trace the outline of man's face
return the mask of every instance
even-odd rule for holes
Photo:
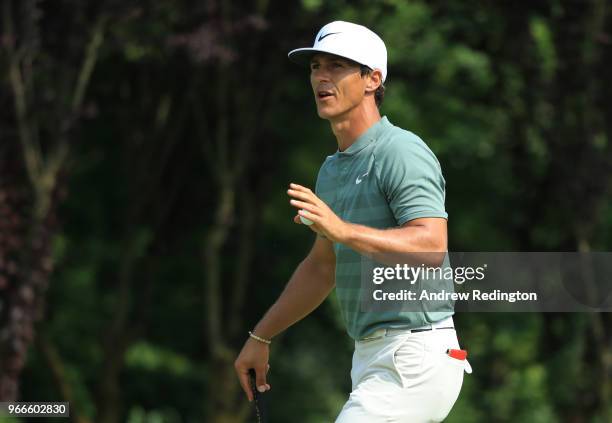
[[[331,54],[319,53],[312,57],[310,64],[310,78],[316,101],[318,114],[322,119],[331,119],[341,116],[361,103],[364,99],[367,77],[361,77],[360,66],[354,62]]]

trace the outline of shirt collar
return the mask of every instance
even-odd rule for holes
[[[346,150],[342,151],[337,150],[337,154],[341,156],[341,157],[353,155],[360,151],[368,145],[373,141],[377,139],[387,127],[391,125],[386,116],[383,116],[382,118],[371,126],[352,143]]]

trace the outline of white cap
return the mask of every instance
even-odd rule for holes
[[[296,63],[307,64],[313,54],[318,53],[329,53],[349,59],[361,64],[381,71],[383,83],[387,74],[387,51],[384,42],[376,33],[361,25],[343,21],[334,21],[323,26],[316,36],[312,48],[301,48],[289,51],[288,58]]]

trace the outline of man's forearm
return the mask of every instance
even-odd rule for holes
[[[444,254],[447,248],[445,231],[441,231],[418,225],[389,229],[378,229],[356,224],[347,223],[341,242],[354,250],[385,263],[392,264],[406,262],[410,264],[423,264],[438,266],[444,258]]]
[[[254,330],[255,334],[268,339],[272,338],[309,314],[321,304],[334,287],[335,269],[333,265],[324,265],[308,258],[300,263],[280,296],[256,326]]]
[[[384,253],[426,252],[434,252],[441,248],[440,242],[434,242],[434,238],[424,229],[418,226],[410,227],[387,229],[378,229],[356,224],[349,224],[347,233],[343,243],[353,249],[367,254]]]

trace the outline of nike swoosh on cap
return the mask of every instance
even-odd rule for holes
[[[324,35],[320,35],[318,39],[318,43],[319,42],[325,38],[330,35],[337,34],[341,33],[339,32],[330,32],[332,33],[328,33]]]

